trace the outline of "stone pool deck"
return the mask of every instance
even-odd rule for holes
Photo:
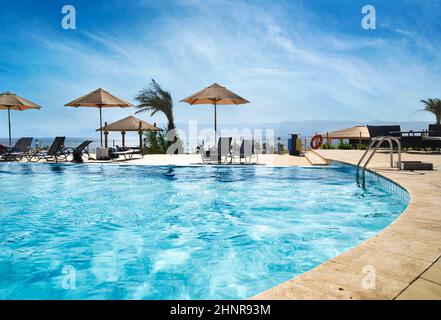
[[[403,187],[409,192],[411,198],[408,208],[390,225],[380,233],[356,247],[336,257],[297,277],[253,297],[253,299],[441,299],[441,154],[403,154],[403,160],[419,160],[434,163],[434,171],[399,171],[389,167],[389,156],[384,153],[377,153],[369,165],[371,170],[389,178]],[[317,153],[328,160],[337,160],[356,165],[363,151],[352,150],[321,150]]]
[[[142,158],[136,154],[132,160],[125,160],[123,159],[115,161],[86,161],[92,163],[111,163],[116,164],[139,165],[175,165],[179,166],[196,165],[203,165],[200,155],[194,154],[171,155],[167,154],[163,155],[146,155]],[[273,155],[261,154],[257,156],[259,165],[280,166],[309,166],[312,164],[304,157],[295,157],[287,155]],[[239,164],[238,160],[236,157],[234,164]],[[253,158],[252,162],[256,162],[256,158]]]

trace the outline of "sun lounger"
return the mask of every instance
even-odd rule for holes
[[[76,147],[72,148],[66,148],[65,151],[66,153],[71,154],[73,158],[72,161],[80,163],[83,162],[83,156],[86,155],[90,161],[91,157],[87,149],[87,147],[94,141],[86,140]]]
[[[125,160],[131,160],[135,154],[141,154],[141,149],[138,147],[118,147],[114,148],[111,148],[111,153],[110,151],[109,155],[111,159],[116,159],[120,157],[118,156],[123,156]]]
[[[57,162],[60,160],[68,161],[67,160],[69,153],[64,145],[65,137],[56,137],[52,145],[48,148],[40,149],[35,151],[29,158],[29,162],[37,162],[43,159],[47,161],[53,161]]]
[[[28,157],[33,138],[25,137],[24,138],[20,138],[13,147],[7,147],[3,151],[3,152],[0,156],[4,161],[21,161],[24,157]]]
[[[399,138],[401,137],[401,134],[398,134],[394,132],[398,132],[402,131],[400,125],[383,125],[377,126],[367,125],[367,127],[371,139],[378,138],[376,137],[393,136]],[[382,145],[379,147],[387,147],[388,145],[386,141],[384,141]],[[376,146],[377,142],[375,142],[373,146],[374,147]]]
[[[220,164],[223,163],[227,164],[232,162],[233,158],[231,153],[231,149],[232,137],[220,137],[218,141],[217,147],[206,151],[200,146],[202,162],[207,163],[216,162]]]
[[[441,150],[441,125],[429,125],[428,131],[428,135],[423,137],[424,146],[433,149],[431,150],[435,150],[437,149]]]
[[[253,140],[246,140],[246,139],[242,141],[239,152],[239,162],[241,162],[243,158],[245,163],[251,164],[252,158],[255,157],[257,162],[258,161],[258,157],[255,151],[255,141]]]
[[[373,126],[367,126],[371,139],[382,136],[391,136],[395,137],[399,139],[401,144],[401,148],[407,150],[410,148],[415,149],[425,149],[426,147],[424,141],[424,137],[421,135],[416,135],[411,133],[414,131],[404,131],[406,132],[401,131],[400,125]],[[388,145],[387,141],[384,141],[380,147],[387,147]]]

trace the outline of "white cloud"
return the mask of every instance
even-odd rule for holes
[[[78,31],[76,38],[33,34],[35,43],[46,50],[49,65],[58,67],[59,72],[41,79],[58,90],[59,105],[100,86],[104,87],[130,100],[152,77],[172,93],[176,103],[176,122],[183,122],[194,119],[204,122],[212,122],[211,108],[189,107],[178,102],[182,98],[214,82],[220,82],[251,101],[252,105],[236,108],[225,107],[220,110],[220,122],[249,122],[319,119],[371,120],[376,119],[405,120],[427,120],[425,113],[415,114],[421,98],[439,95],[441,81],[438,63],[422,61],[422,54],[416,54],[398,39],[366,38],[332,33],[310,24],[302,18],[291,19],[283,14],[283,9],[264,7],[237,1],[187,1],[178,4],[192,7],[191,13],[179,16],[166,14],[154,25],[128,25],[126,29],[107,30],[97,33]],[[127,114],[129,110],[112,110],[105,116],[110,121]],[[397,30],[407,38],[412,37],[420,44],[426,43],[416,35]],[[80,124],[96,127],[96,120],[92,116]],[[86,115],[86,111],[78,111],[73,120],[77,121]],[[429,49],[425,54],[433,54]]]

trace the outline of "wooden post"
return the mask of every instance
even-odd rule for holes
[[[108,135],[109,133],[106,129],[104,133],[105,137],[105,148],[108,148]],[[107,122],[105,122],[105,128],[107,128]]]
[[[156,138],[156,136],[157,132],[155,131],[153,131],[153,132]],[[156,126],[156,122],[155,121],[153,125],[154,125],[155,128]]]
[[[104,133],[105,138],[104,147],[107,148],[108,148],[108,137],[109,133],[110,132],[106,131]]]
[[[138,132],[139,136],[139,145],[142,150],[143,145],[142,140],[142,131],[140,131]]]
[[[125,138],[126,132],[124,131],[121,132],[122,138],[122,147],[125,147]]]
[[[140,152],[143,158],[143,141],[142,137],[143,133],[142,128],[142,122],[139,122],[139,132],[138,130],[139,136],[139,140]]]

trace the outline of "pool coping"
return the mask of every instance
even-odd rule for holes
[[[406,190],[409,195],[408,206],[393,222],[380,232],[351,249],[290,280],[282,283],[251,298],[264,300],[269,299],[281,300],[290,299],[398,299],[422,298],[441,299],[441,217],[437,203],[441,188],[436,183],[441,181],[439,171],[424,173],[418,176],[405,174],[401,171],[388,169],[386,164],[388,160],[387,155],[380,156],[381,160],[374,161],[369,171],[386,179]],[[362,154],[342,160],[343,153],[333,152],[319,152],[319,155],[330,161],[336,161],[354,166]]]

